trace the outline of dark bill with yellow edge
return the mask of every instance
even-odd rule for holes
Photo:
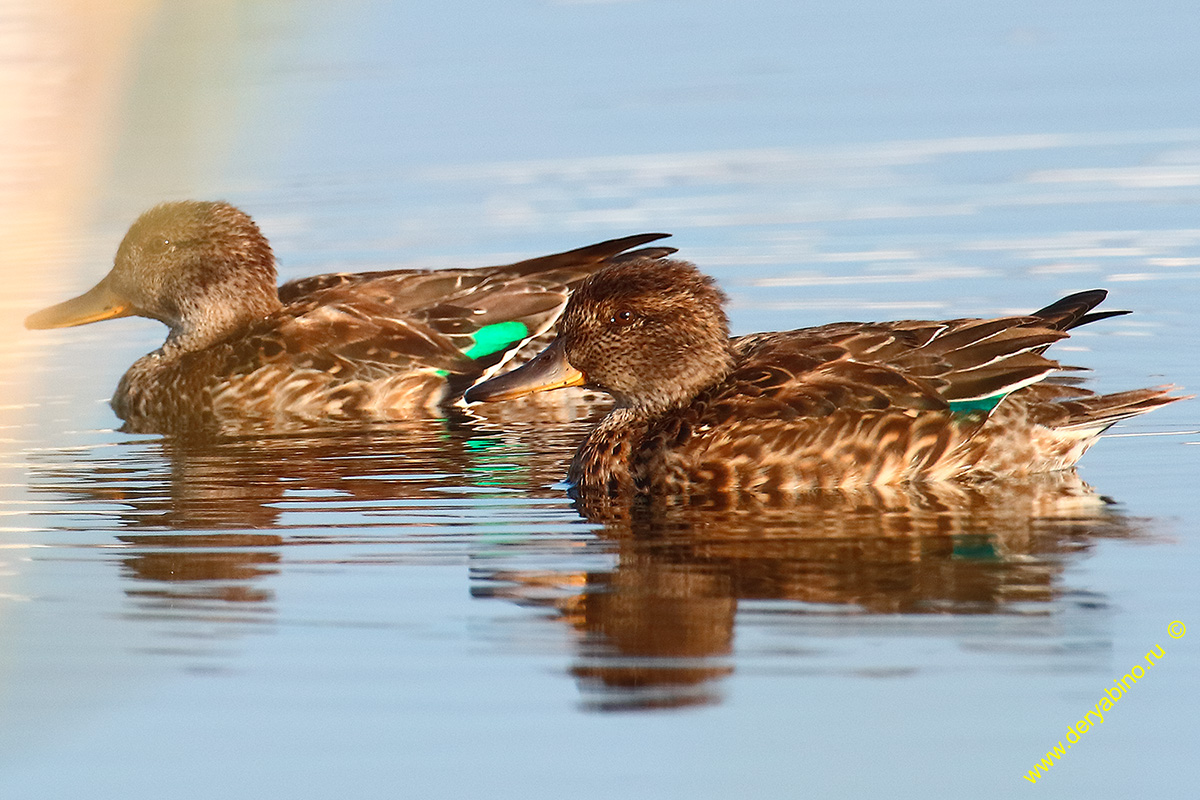
[[[136,314],[130,303],[110,288],[106,278],[89,291],[77,297],[44,309],[27,317],[24,324],[29,329],[46,329],[81,325],[108,319],[130,316]]]
[[[513,399],[537,392],[572,386],[580,386],[586,383],[586,376],[568,363],[561,339],[555,339],[548,347],[526,364],[513,371],[486,381],[472,387],[463,396],[468,403],[497,401]]]

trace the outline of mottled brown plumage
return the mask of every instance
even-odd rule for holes
[[[300,279],[276,288],[276,262],[266,239],[248,215],[224,202],[177,202],[157,206],[138,218],[119,247],[112,272],[85,295],[34,314],[25,321],[30,328],[61,327],[134,314],[166,323],[170,332],[162,348],[139,359],[121,379],[111,404],[128,430],[150,432],[269,430],[348,420],[389,420],[429,414],[477,380],[515,366],[549,339],[572,288],[594,270],[627,257],[656,258],[674,251],[666,247],[626,252],[667,234],[640,234],[505,266],[476,269],[329,274]]]
[[[766,497],[776,493],[941,480],[1015,477],[1070,468],[1102,431],[1115,422],[1177,400],[1164,387],[1098,396],[1054,374],[1066,369],[1043,354],[1072,327],[1126,312],[1092,312],[1107,294],[1100,289],[1073,295],[1029,315],[987,319],[834,324],[799,330],[728,338],[722,295],[712,280],[684,261],[631,261],[607,267],[582,283],[566,308],[555,343],[524,367],[476,386],[467,395],[468,401],[511,398],[552,386],[589,385],[612,393],[617,405],[580,446],[569,475],[582,495],[624,498],[636,494],[681,494],[716,491]]]

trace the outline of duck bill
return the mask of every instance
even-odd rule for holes
[[[81,325],[104,320],[134,315],[136,313],[131,304],[112,289],[107,277],[91,289],[82,295],[39,311],[27,317],[24,324],[28,329],[47,329]]]
[[[463,397],[468,403],[510,400],[530,394],[564,387],[584,385],[587,381],[584,374],[570,365],[567,360],[561,339],[557,339],[533,359],[518,369],[471,387]]]

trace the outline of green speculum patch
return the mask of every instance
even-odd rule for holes
[[[950,411],[955,414],[964,415],[974,412],[990,413],[1007,395],[1007,393],[1003,393],[987,397],[967,400],[950,401],[949,404]]]
[[[468,357],[474,359],[490,355],[504,349],[528,336],[529,330],[526,325],[518,321],[507,321],[484,326],[474,333],[472,337],[474,344],[463,353]]]

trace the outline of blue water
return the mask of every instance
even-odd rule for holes
[[[581,517],[559,483],[587,421],[509,423],[470,418],[194,447],[120,432],[106,401],[126,365],[162,341],[158,323],[122,319],[88,328],[6,333],[0,425],[0,797],[840,797],[1187,796],[1200,778],[1195,761],[1198,670],[1200,405],[1182,402],[1117,427],[1086,456],[1080,476],[1113,505],[1031,512],[1029,495],[984,499],[969,514],[802,508],[751,517],[704,512],[673,525],[605,526]],[[954,5],[619,2],[333,4],[248,2],[215,9],[167,4],[140,28],[105,159],[69,257],[40,267],[2,305],[15,318],[89,286],[105,272],[124,229],[141,210],[167,198],[224,198],[251,212],[274,243],[284,279],[326,270],[494,264],[644,230],[663,230],[728,292],[735,333],[854,319],[954,316],[1032,310],[1067,292],[1102,285],[1129,315],[1083,329],[1055,349],[1104,392],[1164,383],[1200,388],[1195,308],[1200,292],[1200,125],[1195,51],[1200,14],[1183,2]],[[1032,787],[1023,776],[1155,644],[1167,654]],[[1172,620],[1195,625],[1182,639],[1167,635]]]

